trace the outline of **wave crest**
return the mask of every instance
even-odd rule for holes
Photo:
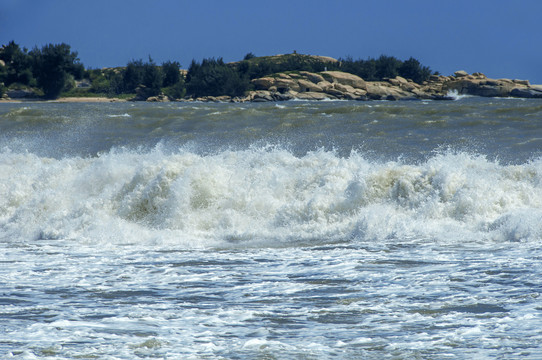
[[[538,159],[521,165],[502,165],[479,156],[461,152],[440,153],[421,164],[408,164],[401,161],[381,162],[369,161],[357,152],[344,159],[329,151],[315,151],[298,158],[286,150],[275,148],[256,148],[239,151],[229,150],[203,156],[187,150],[167,154],[157,148],[151,151],[112,151],[93,158],[67,158],[58,160],[5,151],[0,154],[0,238],[24,241],[31,239],[77,239],[90,242],[137,243],[152,241],[169,242],[186,247],[244,245],[287,246],[291,244],[348,241],[376,241],[411,238],[445,241],[478,241],[482,239],[497,241],[533,241],[541,239],[542,230],[542,172],[542,160]]]

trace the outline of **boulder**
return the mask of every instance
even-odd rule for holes
[[[297,81],[292,79],[281,78],[277,78],[274,84],[279,91],[284,92],[290,90],[298,91],[298,93],[301,89]]]
[[[160,95],[148,97],[146,100],[148,102],[169,102],[169,98],[163,94],[158,94]]]
[[[446,83],[442,91],[446,92],[451,90],[456,91],[460,94],[463,94],[486,97],[505,97],[510,96],[511,91],[518,86],[508,79],[473,79],[468,79],[465,77]]]
[[[226,95],[221,95],[223,96],[219,96],[215,97],[215,101],[222,102],[231,102],[232,100],[232,98],[230,96]]]
[[[285,74],[278,75],[282,77],[283,77],[282,75],[288,76],[291,79],[298,79],[303,78],[302,76],[296,73],[290,73],[289,75]],[[285,76],[284,78],[286,78]]]
[[[305,71],[298,72],[308,80],[314,83],[314,84],[318,84],[320,82],[325,81],[325,80],[322,76],[318,74]]]
[[[398,81],[400,82],[398,83],[405,84],[410,82],[404,78],[400,76],[396,76],[395,79]]]
[[[542,98],[542,90],[538,90],[534,88],[515,88],[510,92],[510,96],[522,98]]]
[[[322,92],[323,90],[321,87],[314,83],[310,81],[302,79],[298,79],[297,82],[301,91],[304,92]]]
[[[289,92],[285,93],[275,92],[277,93],[273,93],[272,96],[276,101],[285,101],[293,99],[295,97]]]
[[[454,76],[457,78],[465,77],[469,75],[467,72],[463,70],[459,70],[459,71],[454,72]]]
[[[435,74],[431,75],[430,74],[429,81],[432,82],[444,82],[448,80],[448,77],[439,75],[433,75]]]
[[[344,93],[353,93],[354,89],[355,88],[349,85],[343,85],[339,83],[334,83],[333,85],[334,89],[335,89]]]
[[[326,94],[340,99],[344,98],[344,95],[345,93],[332,87],[325,91]]]
[[[486,97],[503,97],[510,96],[511,89],[505,86],[491,85],[480,85],[480,86],[469,89],[469,94],[472,95]]]
[[[406,82],[408,83],[401,83],[399,86],[402,90],[411,92],[416,89],[419,89],[419,85],[415,83],[411,82]]]
[[[390,87],[389,83],[377,82],[372,83],[367,83],[367,98],[375,100],[395,100],[415,98],[415,96],[411,93],[407,92],[395,87]]]
[[[516,84],[522,85],[529,86],[530,84],[529,80],[525,80],[515,79],[512,81]]]
[[[298,99],[309,100],[323,100],[328,99],[331,97],[321,92],[304,92],[296,95],[297,100]]]
[[[274,85],[275,81],[275,79],[270,77],[261,77],[263,78],[258,78],[251,81],[257,90],[266,90],[270,87]]]
[[[354,100],[358,101],[367,100],[367,97],[364,95],[360,95],[353,93],[345,93],[344,95],[344,99],[349,100]],[[358,89],[358,90],[363,91],[365,90]]]
[[[321,81],[316,84],[325,92],[329,91],[328,90],[333,88],[333,84],[325,80]]]
[[[251,101],[256,102],[263,102],[274,101],[273,97],[269,91],[261,90],[257,90],[259,91],[253,91],[248,95],[248,99]]]
[[[353,87],[366,90],[367,88],[366,82],[361,78],[355,75],[339,71],[325,71],[320,74],[328,81],[334,83],[338,83],[344,85],[349,85]]]
[[[388,82],[393,85],[395,86],[399,86],[400,84],[400,83],[397,79],[393,78],[395,79],[388,79]]]
[[[410,82],[403,77],[397,76],[396,77],[392,79],[388,79],[388,82],[395,86],[400,86],[404,84],[408,84]]]

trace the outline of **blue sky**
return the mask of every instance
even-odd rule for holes
[[[82,63],[87,67],[123,66],[132,59],[147,59],[150,54],[157,63],[169,60],[178,60],[185,69],[192,59],[200,60],[207,57],[222,57],[226,62],[241,60],[249,51],[259,56],[293,52],[340,57],[350,56],[365,59],[386,54],[405,60],[411,56],[447,76],[460,69],[471,72],[482,72],[490,77],[527,79],[542,85],[542,0],[428,0],[332,1],[314,0],[234,1],[113,0],[0,0],[0,44],[6,44],[11,40],[29,49],[49,43],[67,43],[78,53]]]

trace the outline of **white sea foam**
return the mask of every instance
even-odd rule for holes
[[[354,241],[379,241],[397,238],[432,239],[439,241],[533,241],[542,238],[542,160],[538,159],[521,165],[506,166],[468,153],[441,153],[420,164],[409,164],[399,161],[381,163],[369,161],[356,152],[345,159],[332,152],[315,151],[298,158],[286,150],[260,148],[238,151],[225,151],[205,156],[186,150],[170,154],[157,148],[149,152],[112,151],[93,158],[73,158],[55,159],[4,150],[0,155],[0,237],[23,241],[34,239],[76,239],[93,243],[171,242],[184,247],[198,247],[240,245],[288,246],[303,243]]]
[[[458,90],[454,90],[456,89],[452,90],[449,90],[446,95],[448,97],[453,99],[454,100],[460,100],[465,98],[472,97],[469,95],[459,94]]]
[[[131,117],[131,115],[127,113],[122,113],[124,114],[111,114],[107,115],[107,117],[112,118],[127,118]]]

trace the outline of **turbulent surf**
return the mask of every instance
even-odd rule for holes
[[[334,358],[540,358],[542,318],[540,310],[542,218],[542,106],[535,100],[462,98],[447,102],[287,102],[278,104],[140,103],[87,104],[26,103],[0,105],[0,243],[1,252],[0,355],[24,359],[48,356],[65,359],[88,357],[99,358]]]

